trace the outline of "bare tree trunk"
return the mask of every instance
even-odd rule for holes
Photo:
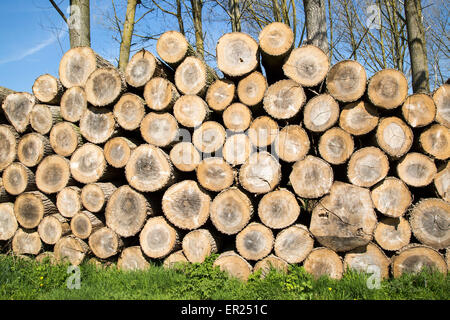
[[[176,3],[177,9],[177,13],[176,15],[179,27],[179,32],[185,35],[184,24],[182,16],[181,5],[181,0],[177,0]]]
[[[412,85],[414,93],[421,92],[429,92],[430,89],[429,84],[429,76],[427,55],[425,35],[422,18],[421,0],[405,0],[404,7],[407,27],[408,41],[412,73]]]
[[[136,10],[137,0],[128,0],[125,20],[123,28],[123,32],[120,47],[119,65],[118,66],[120,70],[124,72],[129,60],[129,57],[132,37],[134,28],[135,20],[135,14]]]
[[[303,0],[307,33],[308,44],[312,44],[317,46],[323,50],[327,55],[329,50],[328,46],[325,7],[324,0]]]
[[[282,21],[281,18],[280,8],[279,7],[278,0],[272,0],[273,12],[274,21],[276,22],[280,22]]]
[[[79,46],[86,46],[90,47],[90,0],[70,0],[70,17],[68,23],[69,28],[70,44],[71,48]]]
[[[239,5],[239,0],[230,0],[230,7],[231,17],[232,31],[235,32],[241,32],[240,12]]]
[[[192,11],[193,17],[193,22],[195,31],[196,45],[196,50],[203,59],[204,55],[204,42],[202,28],[202,10],[203,4],[202,0],[191,0]]]

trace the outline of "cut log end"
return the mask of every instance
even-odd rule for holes
[[[259,72],[255,71],[250,74],[238,82],[237,90],[237,94],[240,101],[244,104],[250,106],[255,106],[261,103],[263,100],[265,92],[268,86],[266,78]]]
[[[40,134],[36,133],[30,133],[23,136],[19,141],[17,148],[17,157],[19,161],[23,164],[28,167],[33,167],[39,164],[42,159],[48,155],[53,152],[48,138]]]
[[[224,79],[220,79],[212,83],[209,87],[206,94],[206,101],[211,109],[215,111],[222,111],[231,104],[234,98],[235,94],[236,86],[232,81]]]
[[[209,111],[208,107],[205,101],[201,98],[195,95],[184,95],[179,98],[175,103],[174,108],[174,115],[178,122],[183,126],[192,128],[200,125],[205,119],[208,115]]]
[[[201,156],[193,144],[189,142],[181,142],[172,147],[170,154],[170,159],[174,166],[179,170],[183,172],[188,172],[192,171],[196,169],[201,160]]]
[[[444,84],[436,90],[433,95],[433,100],[435,104],[436,108],[436,114],[435,121],[449,128],[450,128],[450,84]]]
[[[378,223],[374,232],[374,238],[376,242],[380,245],[382,249],[389,251],[396,251],[401,249],[409,244],[411,236],[411,229],[409,224],[407,220],[402,217],[397,218],[384,218]]]
[[[252,272],[252,267],[244,258],[237,254],[233,251],[228,251],[221,254],[215,261],[213,265],[214,267],[217,266],[223,271],[227,273],[231,277],[239,279],[246,282],[248,278]]]
[[[29,124],[30,119],[30,115],[35,105],[36,101],[35,97],[29,93],[23,92],[13,93],[8,95],[3,101],[2,108],[9,122],[14,127],[17,132],[21,133],[25,132]]]
[[[436,159],[443,160],[447,160],[450,156],[450,129],[442,125],[436,124],[424,131],[420,136],[419,141],[421,146],[426,153],[431,155]]]
[[[93,183],[87,184],[82,188],[81,195],[81,200],[84,207],[89,211],[94,213],[99,212],[102,210],[112,194],[117,188],[111,183],[107,182],[105,183]]]
[[[355,152],[351,157],[348,164],[347,173],[350,182],[355,185],[363,187],[370,187],[374,185],[385,178],[389,170],[389,162],[385,153],[377,147],[365,147]]]
[[[94,144],[90,143],[86,143],[75,151],[72,156],[70,160],[70,170],[72,175],[74,179],[80,182],[85,184],[92,183],[98,181],[102,177],[105,172],[106,168],[106,163],[102,148]]]
[[[137,88],[141,88],[153,77],[158,66],[157,61],[153,54],[146,50],[142,49],[134,54],[129,61],[125,70],[125,78],[128,84],[133,87]]]
[[[83,114],[87,107],[87,101],[86,94],[83,88],[79,86],[75,86],[66,90],[63,95],[61,99],[60,105],[60,109],[61,117],[65,120],[71,122],[78,122]]]
[[[277,22],[273,22],[264,27],[259,34],[258,41],[259,39],[259,45],[262,52],[269,57],[284,57],[289,54],[294,44],[294,34],[291,28],[287,25],[283,23]]]
[[[186,257],[190,262],[195,263],[200,263],[204,262],[206,258],[212,254],[217,252],[217,243],[211,233],[206,229],[198,229],[190,232],[184,236],[182,243],[183,252]]]
[[[297,161],[294,165],[291,173],[289,177],[290,182],[296,194],[301,197],[306,198],[318,198],[329,192],[334,180],[333,170],[327,162],[319,158],[312,156],[306,156],[303,160]]]
[[[35,174],[36,184],[39,190],[45,193],[56,193],[60,191],[69,183],[71,175],[70,168],[69,160],[59,155],[50,155],[43,159],[38,166]]]
[[[7,167],[3,172],[2,178],[3,186],[8,193],[15,196],[27,191],[36,189],[34,173],[28,168],[19,162],[14,162]]]
[[[281,167],[279,163],[272,155],[267,152],[258,152],[252,154],[248,159],[241,167],[239,173],[239,181],[242,187],[248,191],[253,193],[260,194],[269,192],[277,186],[281,179]]]
[[[371,103],[380,108],[385,109],[394,109],[401,105],[406,99],[408,92],[408,85],[407,80],[403,73],[397,70],[391,69],[383,69],[372,76],[368,83],[367,92],[368,97]]]
[[[44,135],[49,133],[52,128],[54,124],[60,120],[60,111],[58,106],[52,106],[41,104],[36,104],[30,113],[30,124],[33,130],[39,133]]]
[[[170,254],[170,255],[165,258],[163,263],[163,267],[167,269],[175,269],[181,267],[182,267],[189,262],[183,253],[183,250],[179,250]]]
[[[0,205],[0,220],[2,223],[0,229],[0,241],[5,241],[11,239],[14,235],[18,227],[18,224],[15,216],[14,209],[14,204],[10,202],[2,202]]]
[[[320,48],[312,45],[305,45],[292,51],[288,59],[283,66],[284,75],[305,87],[313,87],[318,85],[326,78],[330,65],[328,57]]]
[[[185,180],[169,187],[164,194],[162,200],[162,207],[164,214],[171,223],[182,229],[193,230],[203,225],[207,220],[209,216],[210,203],[211,201],[210,197],[199,188],[197,182],[190,180]]]
[[[0,171],[4,170],[8,166],[15,160],[17,153],[16,149],[17,147],[17,141],[18,135],[14,128],[10,126],[6,125],[0,125]]]
[[[309,100],[305,107],[303,115],[304,115],[303,121],[306,128],[311,131],[316,132],[322,132],[327,130],[333,126],[337,121],[339,117],[340,111],[339,105],[335,99],[331,95],[325,94],[321,94]]]
[[[56,244],[59,239],[64,236],[70,232],[70,227],[66,219],[59,214],[53,214],[43,218],[38,227],[38,232],[40,237],[44,243],[52,245]]]
[[[279,133],[279,127],[276,121],[274,121],[271,117],[267,116],[261,116],[252,121],[247,133],[250,140],[253,146],[258,147],[266,147],[272,144]]]
[[[42,247],[42,242],[39,236],[38,232],[25,230],[19,228],[15,234],[12,240],[12,249],[15,255],[21,255],[26,254],[33,255],[37,255],[41,251]]]
[[[194,57],[186,57],[183,61],[177,68],[175,74],[175,84],[179,91],[183,94],[203,95],[206,91],[206,86],[208,85],[208,81],[207,68],[204,62],[198,58]]]
[[[314,244],[314,240],[312,236],[305,225],[296,224],[288,228],[282,230],[277,236],[275,240],[274,249],[276,255],[289,263],[301,263],[309,254],[313,249]]]
[[[169,113],[159,113],[149,112],[144,118],[140,126],[140,131],[143,138],[147,143],[154,145],[158,147],[164,147],[168,146],[174,142],[178,136],[179,130],[178,124],[176,118]]]
[[[243,164],[248,158],[252,152],[252,145],[249,138],[246,134],[240,133],[242,134],[235,134],[227,138],[223,147],[222,151],[223,157],[230,165],[235,166]]]
[[[87,101],[94,106],[98,107],[112,105],[126,89],[126,84],[124,76],[116,68],[110,67],[105,67],[103,68],[99,68],[92,72],[89,76],[84,87],[85,89]]]
[[[426,94],[413,94],[408,97],[402,106],[402,113],[404,118],[410,126],[414,128],[418,127],[422,127],[427,125],[431,123],[435,118],[436,112],[436,107],[432,98]]]
[[[343,102],[352,102],[356,101],[362,97],[366,89],[367,76],[364,67],[356,61],[350,60],[345,60],[336,64],[330,69],[326,78],[326,85],[328,93],[332,95],[337,100]]]
[[[168,110],[173,107],[173,106],[176,101],[180,96],[174,84],[168,80],[164,78],[160,77],[155,77],[146,83],[144,90],[143,96],[148,107],[153,110],[158,111]]]
[[[304,267],[307,272],[314,276],[313,277],[317,279],[323,276],[327,276],[333,279],[341,279],[344,271],[343,263],[341,258],[333,251],[329,249],[325,248],[317,248],[312,250],[304,262]]]
[[[275,270],[286,274],[288,271],[289,266],[287,262],[284,260],[278,257],[273,255],[270,255],[265,258],[257,262],[254,267],[253,272],[255,273],[261,270],[261,278],[265,278],[267,275],[271,270]]]
[[[37,190],[32,192],[26,192],[19,195],[16,199],[14,205],[14,212],[17,220],[19,224],[23,227],[27,229],[32,229],[37,227],[43,218],[44,216],[52,214],[57,213],[57,209],[53,202],[43,194]]]
[[[188,55],[189,49],[189,44],[183,34],[177,31],[167,31],[161,35],[157,41],[156,48],[158,54],[161,58],[163,60],[170,65],[178,65]]]
[[[102,221],[89,211],[84,210],[78,213],[73,216],[70,222],[70,227],[73,235],[79,238],[84,240],[89,238],[93,232],[105,226]]]
[[[444,200],[448,202],[450,202],[450,164],[448,163],[446,167],[435,175],[434,184],[437,191],[440,197]]]
[[[73,186],[63,188],[57,195],[56,202],[58,210],[64,217],[71,218],[82,209],[82,204],[80,196],[81,191],[80,188]]]
[[[124,249],[121,254],[118,260],[117,265],[118,269],[125,271],[131,271],[144,270],[149,269],[150,265],[144,257],[140,246],[129,247]]]
[[[225,109],[222,115],[224,125],[228,129],[233,132],[242,132],[248,129],[250,125],[252,119],[252,115],[250,109],[245,105],[241,103],[233,103]]]
[[[433,180],[437,172],[436,164],[428,157],[424,155],[419,153],[413,152],[414,153],[409,153],[401,160],[397,166],[397,173],[401,180],[407,184],[414,187],[423,187],[429,185]]]
[[[236,236],[236,247],[240,255],[244,258],[248,260],[260,260],[267,256],[271,252],[273,248],[274,240],[273,231],[260,223],[252,222],[240,232]]]
[[[218,192],[224,190],[232,185],[234,181],[235,174],[233,170],[229,164],[222,158],[218,157],[210,157],[212,158],[207,158],[201,161],[196,169],[197,179],[200,185],[204,188],[211,191]]]
[[[322,158],[331,164],[336,165],[344,164],[348,160],[352,154],[354,150],[354,142],[352,136],[348,133],[340,128],[335,127],[328,130],[321,136],[319,143],[319,152]]]
[[[204,123],[194,131],[192,141],[194,145],[200,152],[208,154],[216,151],[220,149],[223,145],[225,141],[226,135],[225,129],[223,127],[220,123],[213,121],[204,122]]]
[[[262,222],[268,227],[272,229],[282,229],[288,227],[296,221],[300,214],[300,208],[294,195],[286,189],[280,189],[266,194],[260,201],[258,207],[258,214]]]
[[[122,168],[126,166],[131,155],[132,150],[137,146],[129,140],[124,137],[116,137],[107,141],[105,145],[103,150],[105,158],[109,165],[115,168]]]
[[[402,249],[392,260],[392,272],[394,277],[397,278],[406,273],[416,274],[426,267],[427,268],[443,273],[445,276],[447,273],[447,266],[443,257],[435,250],[426,246],[418,245],[411,245]]]
[[[33,93],[40,102],[44,103],[55,104],[59,104],[63,89],[62,85],[58,79],[53,76],[49,74],[45,74],[38,77],[35,81],[32,88]]]
[[[339,120],[339,125],[342,129],[351,134],[356,136],[363,135],[368,133],[377,127],[379,119],[377,112],[373,106],[363,101],[351,103],[346,105],[341,112]]]
[[[113,113],[110,109],[88,107],[83,114],[80,120],[79,126],[82,136],[91,143],[100,144],[104,143],[113,135],[116,125]]]
[[[131,131],[136,129],[140,127],[141,122],[145,115],[145,109],[144,100],[140,97],[134,94],[130,93],[125,93],[120,97],[119,101],[115,104],[113,112],[115,118],[117,122],[123,129]]]
[[[358,272],[365,273],[374,273],[378,275],[381,279],[385,279],[389,278],[389,272],[390,260],[378,246],[370,242],[367,246],[360,247],[353,250],[346,254],[344,260],[344,268],[353,270]]]
[[[166,256],[172,252],[176,247],[179,244],[177,231],[171,226],[167,222],[163,217],[159,216],[159,217],[150,218],[146,223],[144,227],[139,236],[140,241],[140,245],[145,255],[151,258],[162,258]]]
[[[60,122],[53,127],[50,132],[49,138],[50,144],[53,150],[58,154],[65,157],[70,156],[82,143],[82,139],[78,128],[73,124],[69,122]]]
[[[263,104],[264,110],[271,116],[276,119],[289,119],[296,116],[306,101],[306,96],[301,85],[292,80],[280,80],[269,87],[265,92]]]
[[[371,192],[371,197],[374,205],[377,210],[383,214],[389,217],[396,218],[403,216],[412,203],[412,197],[411,193],[406,185],[401,180],[394,177],[386,177],[382,182],[382,183],[374,187]]]
[[[249,222],[253,214],[253,207],[251,201],[245,194],[235,187],[223,191],[215,197],[211,205],[211,212],[210,214],[211,220],[217,230],[224,234],[231,235],[240,232]]]
[[[399,118],[395,117],[389,117],[381,120],[377,128],[376,134],[376,138],[377,142],[380,147],[384,151],[392,157],[397,158],[401,157],[409,151],[412,145],[413,141],[413,133],[410,127]]]
[[[68,262],[72,265],[76,266],[81,264],[86,256],[89,250],[89,246],[82,240],[73,236],[62,237],[54,246],[54,254],[56,261],[61,262]]]
[[[121,240],[117,234],[112,230],[106,227],[103,227],[93,232],[89,238],[89,246],[95,256],[101,259],[106,259],[111,257],[117,255],[123,245]]]

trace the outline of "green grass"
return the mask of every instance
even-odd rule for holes
[[[449,300],[450,280],[442,274],[425,271],[415,275],[404,275],[400,278],[382,281],[380,289],[369,289],[366,284],[369,275],[352,272],[347,272],[342,279],[338,281],[323,277],[317,280],[312,279],[301,266],[291,266],[288,274],[272,271],[262,280],[258,274],[252,275],[246,283],[230,278],[225,274],[212,266],[215,256],[210,257],[204,264],[192,264],[168,271],[159,265],[154,265],[146,271],[123,272],[113,267],[101,269],[91,264],[80,265],[81,275],[81,289],[67,289],[66,280],[71,276],[67,272],[68,265],[53,265],[45,262],[41,264],[11,256],[0,256],[0,299],[167,299],[248,299],[252,300],[263,299],[273,300],[280,299],[389,299],[432,299]]]

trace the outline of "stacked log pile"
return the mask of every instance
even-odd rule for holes
[[[448,273],[445,252],[450,246],[450,130],[450,87],[447,83],[431,94],[408,94],[407,80],[400,71],[389,69],[379,71],[369,78],[363,66],[356,61],[345,60],[331,66],[325,53],[311,44],[294,49],[293,32],[285,25],[273,22],[262,30],[257,41],[247,34],[235,32],[222,35],[216,49],[218,69],[224,74],[222,78],[198,56],[183,35],[175,31],[166,32],[159,39],[156,47],[159,58],[144,49],[133,55],[124,74],[88,47],[75,47],[65,53],[59,65],[59,78],[46,74],[39,77],[32,86],[33,94],[0,88],[2,110],[0,129],[0,244],[3,252],[64,260],[76,265],[89,258],[116,264],[123,269],[145,269],[153,261],[161,260],[168,268],[178,262],[202,262],[211,253],[220,253],[214,264],[233,275],[245,280],[251,272],[262,269],[264,274],[270,266],[283,270],[290,264],[302,264],[313,276],[327,275],[339,279],[346,268],[378,273],[384,278],[417,271],[426,266]]]

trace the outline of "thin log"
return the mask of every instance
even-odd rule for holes
[[[215,192],[219,192],[226,189],[232,185],[234,181],[235,176],[235,172],[231,167],[223,158],[219,157],[209,157],[211,158],[206,158],[200,162],[196,169],[197,180],[200,185],[207,190]]]
[[[57,213],[58,212],[57,208],[53,202],[46,196],[42,193],[38,191],[33,191],[20,194],[16,199],[14,205],[14,211],[16,218],[18,222],[23,228],[30,229],[36,228],[44,217],[45,216]]]
[[[55,244],[54,249],[54,254],[56,261],[61,262],[68,262],[72,265],[77,266],[81,264],[89,251],[89,246],[82,240],[72,235],[63,237]]]
[[[49,104],[54,105],[59,104],[62,95],[64,91],[64,89],[60,81],[55,77],[49,74],[45,74],[38,77],[35,81],[32,87],[33,93],[40,102]]]
[[[62,120],[60,113],[60,106],[55,106],[40,104],[36,104],[33,108],[30,114],[30,124],[32,129],[37,132],[44,135],[48,134],[54,125]]]
[[[210,108],[215,111],[219,112],[224,110],[231,104],[235,97],[236,86],[232,81],[225,79],[218,79],[211,84],[208,88],[206,95],[206,101]]]
[[[243,133],[239,133],[230,136],[227,138],[223,146],[222,153],[223,157],[231,166],[235,166],[243,164],[248,158],[252,152],[252,145],[247,135]]]
[[[394,158],[398,158],[402,156],[407,153],[410,149],[412,145],[414,136],[412,131],[410,127],[404,122],[400,118],[394,117],[389,117],[381,120],[378,125],[376,133],[376,140],[381,149],[385,152],[390,156]]]
[[[239,279],[246,282],[248,278],[252,272],[253,268],[245,259],[233,251],[226,251],[218,256],[214,262],[213,267],[218,266],[222,272],[223,271],[229,275],[230,277]]]
[[[218,151],[223,145],[225,141],[226,136],[226,132],[224,128],[220,123],[213,121],[207,121],[202,123],[199,127],[195,129],[193,134],[192,141],[194,145],[200,152],[208,154]]]
[[[279,127],[276,121],[274,121],[271,117],[267,116],[260,116],[252,121],[249,128],[247,132],[249,138],[252,144],[256,147],[266,147],[272,144],[279,133]]]
[[[101,259],[106,259],[116,255],[120,252],[123,246],[123,243],[120,237],[112,230],[106,227],[103,227],[93,232],[89,238],[89,246],[95,256]]]
[[[442,84],[433,94],[433,100],[435,104],[436,108],[436,114],[435,121],[445,126],[450,129],[450,102],[449,104],[450,96],[450,84]]]
[[[43,242],[47,244],[52,245],[56,244],[59,239],[64,236],[70,233],[70,227],[68,222],[63,216],[58,213],[47,216],[45,216],[39,224],[38,228],[38,232],[40,237]]]
[[[249,108],[245,105],[241,103],[233,103],[225,109],[222,115],[223,122],[225,127],[229,130],[233,132],[242,132],[248,129],[252,120],[252,114]]]
[[[92,72],[89,76],[84,87],[86,94],[87,101],[94,106],[99,107],[107,106],[115,103],[126,89],[126,82],[123,73],[117,69],[112,67],[106,67],[102,68],[99,68]]]
[[[153,110],[158,111],[165,111],[171,109],[180,96],[174,84],[168,80],[164,78],[159,77],[155,77],[146,83],[144,89],[143,96],[148,107]]]
[[[136,144],[124,137],[116,137],[107,141],[105,145],[103,150],[105,158],[109,165],[115,168],[122,168],[126,166],[131,155],[132,150],[136,149]]]
[[[116,124],[113,113],[110,109],[100,108],[96,108],[88,107],[85,111],[81,117],[79,125],[80,131],[83,137],[90,142],[97,144],[101,144],[106,142],[113,134],[116,128]]]
[[[267,227],[260,223],[252,222],[236,235],[236,247],[240,255],[244,258],[248,260],[260,260],[267,256],[271,252],[273,248],[274,242],[274,237],[272,231]]]
[[[16,159],[17,151],[17,140],[19,136],[15,129],[11,126],[7,125],[0,125],[0,171],[4,170],[8,166]]]
[[[95,213],[102,211],[109,200],[111,196],[114,192],[117,189],[115,185],[109,182],[105,182],[101,183],[91,183],[87,184],[82,188],[81,193],[81,201],[84,207],[89,211]]]
[[[150,265],[144,257],[140,246],[134,246],[132,247],[128,247],[124,249],[118,259],[117,266],[118,269],[124,271],[131,271],[144,270],[149,269]]]
[[[436,113],[436,108],[435,104],[433,100],[429,95],[421,93],[408,96],[402,106],[402,113],[404,118],[409,125],[414,128],[421,127],[428,125],[435,119]]]
[[[19,228],[15,234],[12,240],[12,249],[15,255],[19,255],[28,254],[33,255],[37,255],[42,249],[42,243],[40,238],[38,232],[29,230],[26,230]]]
[[[34,173],[28,168],[19,162],[14,162],[7,167],[3,172],[2,178],[3,186],[8,193],[15,196],[27,191],[31,191],[36,190],[36,186]]]
[[[447,160],[450,156],[450,129],[442,125],[438,124],[435,124],[421,133],[419,140],[421,146],[426,153],[432,156],[436,159],[443,160]]]
[[[264,110],[271,116],[276,119],[289,119],[298,114],[306,101],[306,95],[301,85],[292,80],[281,80],[271,85],[265,92],[263,103]]]
[[[270,271],[273,270],[287,274],[288,272],[289,264],[284,260],[272,254],[257,262],[254,267],[253,272],[255,273],[261,270],[261,278],[265,278]]]
[[[215,71],[199,58],[191,56],[184,59],[182,63],[176,68],[175,77],[175,82],[176,86],[181,93],[185,95],[189,94],[198,95],[203,97],[206,93],[207,89],[217,78]]]
[[[179,170],[183,172],[187,172],[194,171],[197,167],[201,160],[200,154],[192,143],[188,142],[180,142],[173,146],[170,152],[170,159],[173,165]]]
[[[86,94],[83,87],[78,86],[74,86],[66,90],[63,95],[61,99],[60,106],[60,113],[62,118],[67,121],[72,122],[76,122],[80,121],[82,115],[87,107],[87,99]]]
[[[70,222],[70,229],[72,232],[72,234],[79,238],[84,240],[89,238],[93,232],[94,233],[97,230],[104,227],[104,223],[96,216],[87,210],[84,210],[79,212],[73,216]]]
[[[182,243],[183,252],[186,257],[190,262],[195,263],[200,263],[204,262],[206,258],[212,254],[217,252],[218,249],[216,240],[210,232],[206,229],[199,229],[188,232],[183,238]]]
[[[268,87],[268,84],[266,79],[259,71],[255,71],[250,74],[239,81],[237,87],[237,95],[240,101],[247,106],[254,107],[260,104],[263,100],[266,91]]]
[[[161,59],[174,69],[187,57],[196,55],[195,51],[192,47],[188,42],[183,34],[177,31],[167,31],[161,35],[157,41],[156,48],[157,52]]]
[[[345,255],[344,262],[344,268],[353,270],[358,272],[367,273],[376,273],[381,279],[385,279],[389,278],[389,268],[391,261],[377,245],[370,242],[368,245],[354,249]]]
[[[350,157],[353,153],[354,149],[354,142],[352,137],[350,134],[338,127],[335,127],[330,129],[323,133],[319,141],[318,149],[321,157],[325,160],[331,164],[336,165],[340,165],[345,163]]]
[[[412,152],[407,154],[397,165],[397,171],[398,177],[408,185],[415,187],[423,187],[429,185],[433,180],[437,172],[436,166],[432,159],[431,159],[425,155],[416,152]]]
[[[210,111],[207,104],[201,97],[194,95],[183,95],[176,101],[173,109],[173,114],[178,122],[183,126],[191,128],[199,126],[207,118]]]

